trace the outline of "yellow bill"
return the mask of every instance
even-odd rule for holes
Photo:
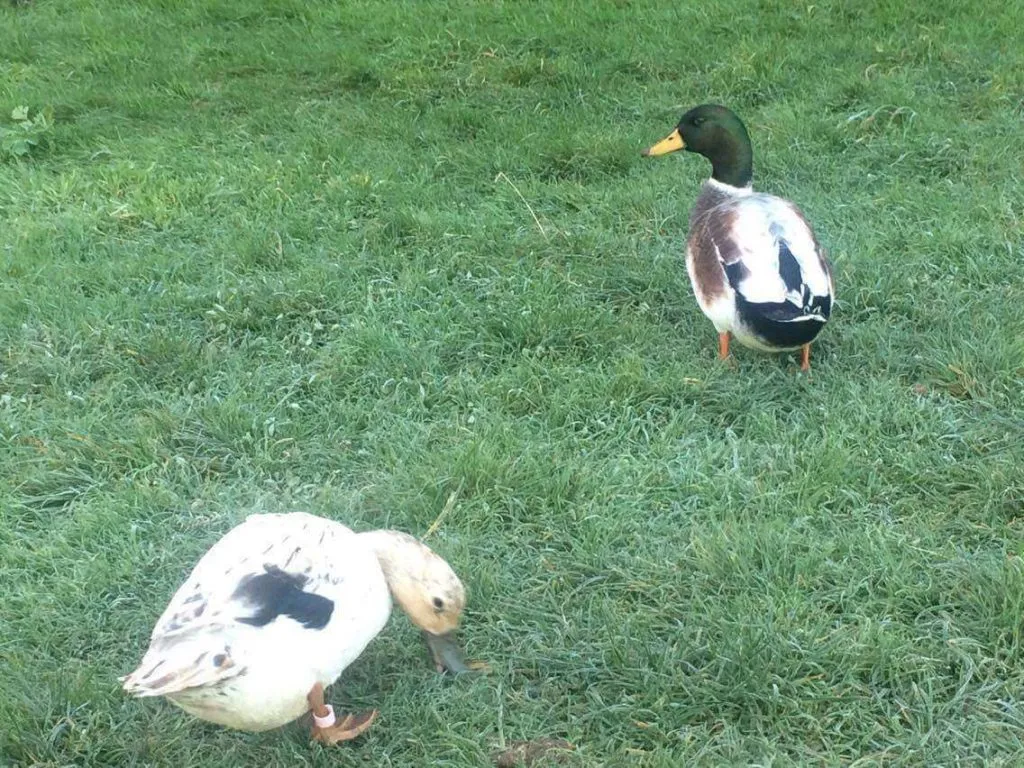
[[[664,139],[658,142],[654,145],[642,151],[643,156],[654,157],[677,151],[685,148],[685,144],[680,134],[678,129],[676,129]]]

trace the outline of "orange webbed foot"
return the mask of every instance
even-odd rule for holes
[[[316,683],[307,696],[313,718],[312,738],[329,746],[358,737],[370,727],[377,717],[378,710],[355,714],[347,714],[339,719],[330,705],[325,704],[323,685]]]

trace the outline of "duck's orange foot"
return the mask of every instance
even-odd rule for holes
[[[810,343],[803,345],[801,349],[801,371],[805,372],[809,372],[810,368]]]
[[[378,714],[377,710],[373,710],[367,713],[348,714],[340,718],[336,716],[332,707],[324,702],[324,692],[322,684],[316,683],[310,691],[307,697],[313,717],[312,737],[328,746],[356,738],[370,727]]]
[[[719,359],[726,360],[729,355],[729,346],[730,336],[728,332],[719,333]]]
[[[327,717],[315,716],[312,734],[313,738],[327,745],[333,745],[337,743],[354,739],[366,731],[376,719],[378,710],[346,715],[340,719],[336,719],[332,709],[328,706],[329,713]]]

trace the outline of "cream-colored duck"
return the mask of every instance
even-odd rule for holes
[[[691,212],[686,258],[687,270],[699,305],[719,333],[719,357],[728,357],[730,333],[743,345],[766,351],[802,350],[801,369],[809,370],[810,346],[830,317],[834,293],[831,269],[810,225],[796,205],[786,199],[752,191],[752,147],[746,128],[737,116],[725,106],[706,104],[687,111],[669,136],[643,152],[644,156],[656,156],[684,149],[702,154],[712,163],[712,176],[706,182]]]
[[[370,726],[377,712],[337,717],[324,701],[324,688],[334,682],[388,622],[393,598],[424,633],[439,669],[468,670],[452,637],[465,603],[464,587],[447,562],[408,534],[385,529],[357,534],[342,524],[306,513],[252,515],[213,545],[181,586],[154,627],[149,648],[137,670],[121,679],[125,691],[136,696],[164,696],[196,717],[236,729],[262,731],[284,725],[311,710],[314,716],[313,737],[330,744],[356,737]]]

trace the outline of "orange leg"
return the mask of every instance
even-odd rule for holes
[[[730,338],[728,332],[719,333],[719,359],[726,359],[729,355],[729,342]]]
[[[312,737],[328,745],[353,739],[367,730],[374,721],[377,715],[377,711],[373,710],[368,713],[349,714],[340,719],[336,718],[332,707],[325,704],[323,687],[320,683],[316,683],[307,696],[314,719]]]
[[[810,343],[803,345],[801,349],[801,371],[806,372],[810,371]]]

